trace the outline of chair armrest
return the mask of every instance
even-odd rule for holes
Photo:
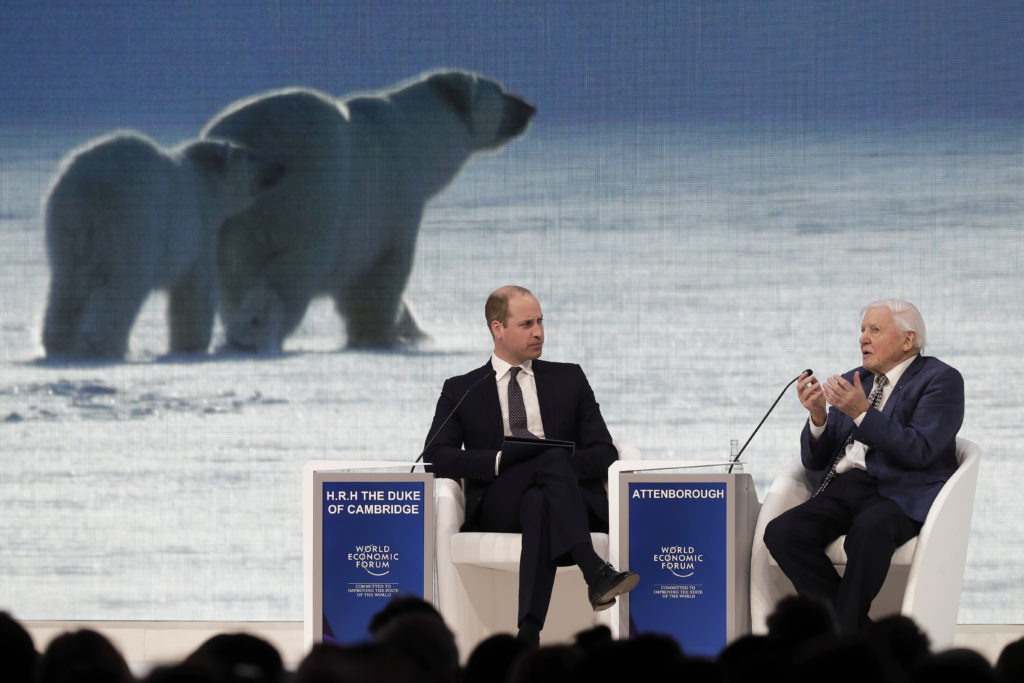
[[[935,644],[942,647],[951,646],[956,623],[959,600],[936,599],[936,596],[959,596],[961,592],[980,462],[980,451],[973,443],[958,469],[942,488],[932,505],[919,535],[907,583],[902,609],[903,614],[912,614],[924,627]]]
[[[802,463],[797,461],[790,464],[775,478],[766,494],[758,516],[754,537],[755,553],[759,544],[763,549],[763,541],[764,529],[769,522],[788,510],[810,498],[812,492]],[[764,548],[764,553],[768,562],[775,567],[775,561]]]
[[[465,520],[465,496],[459,481],[448,478],[436,478],[435,483],[435,515],[436,533],[450,535],[458,532]]]
[[[752,633],[766,634],[766,618],[773,610],[778,599],[795,591],[786,576],[775,567],[775,563],[763,541],[765,527],[772,519],[809,498],[811,492],[802,464],[796,461],[785,468],[774,480],[765,496],[758,515],[752,541],[750,573],[750,604]]]
[[[798,461],[787,466],[774,480],[766,494],[759,515],[759,521],[763,519],[765,524],[789,509],[809,499],[812,492],[803,465]]]
[[[637,447],[631,444],[617,440],[613,440],[613,444],[617,451],[619,460],[629,461],[634,460],[641,460],[641,454]]]
[[[465,516],[465,496],[459,481],[447,478],[435,478],[434,486],[435,506],[435,582],[438,605],[442,612],[451,615],[458,614],[459,596],[462,589],[451,560],[451,543],[454,536],[459,533]]]

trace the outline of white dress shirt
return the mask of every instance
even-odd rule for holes
[[[535,377],[532,367],[532,360],[527,360],[520,366],[521,370],[516,377],[521,389],[527,417],[527,428],[536,438],[545,438],[540,411],[539,401],[537,395]],[[495,371],[497,389],[502,416],[504,435],[511,436],[511,430],[509,425],[508,404],[508,384],[511,378],[510,368],[513,366],[492,353],[491,362],[492,367]],[[498,476],[501,454],[499,450],[495,462],[495,475]]]

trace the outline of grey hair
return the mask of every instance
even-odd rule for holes
[[[915,338],[914,347],[923,352],[927,341],[925,324],[922,316],[918,309],[911,303],[897,299],[883,299],[868,304],[861,309],[860,315],[862,320],[869,310],[877,308],[886,308],[890,310],[899,329],[904,332],[911,331],[915,332]]]

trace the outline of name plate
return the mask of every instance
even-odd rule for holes
[[[315,516],[314,520],[313,641],[352,644],[369,640],[368,623],[397,593],[433,599],[433,475],[427,474],[314,472]]]
[[[741,566],[749,557],[749,513],[737,514],[737,504],[746,505],[752,485],[749,475],[623,473],[619,484],[620,510],[626,513],[620,524],[619,557],[628,568],[640,573],[640,585],[621,600],[629,637],[644,633],[659,633],[673,636],[687,654],[714,657],[734,638],[747,630],[746,570]]]

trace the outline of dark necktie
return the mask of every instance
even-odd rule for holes
[[[842,447],[838,451],[834,457],[828,472],[815,492],[812,497],[819,495],[836,476],[838,464],[844,456],[851,443],[855,440],[853,436],[853,429]],[[880,375],[875,378],[873,387],[868,399],[871,408],[878,408],[881,402],[882,395],[885,387],[888,383],[886,375]]]
[[[527,428],[527,421],[526,410],[522,392],[517,377],[522,368],[518,367],[510,367],[510,376],[508,386],[508,416],[511,435],[519,437],[535,437]]]

